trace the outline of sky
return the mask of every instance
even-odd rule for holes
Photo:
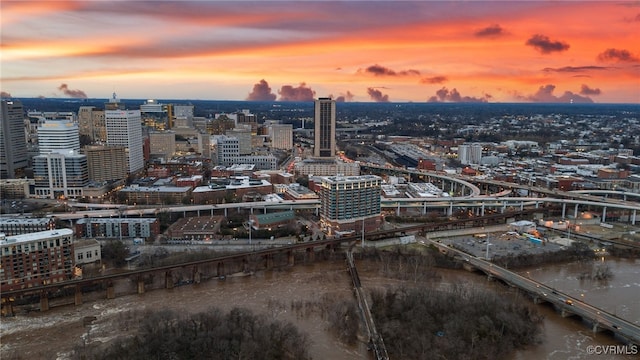
[[[362,102],[549,102],[640,103],[640,2],[620,1],[220,1],[54,1],[2,0],[0,4],[0,88],[3,97],[90,98],[110,98],[114,91],[121,99],[156,99],[306,101],[329,96],[339,101]]]

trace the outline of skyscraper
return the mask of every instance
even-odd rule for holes
[[[33,159],[34,165],[35,192],[38,197],[49,198],[76,198],[83,196],[83,188],[89,184],[87,161],[86,156],[79,153],[80,148],[78,125],[67,120],[47,120],[38,127],[38,139],[40,154]]]
[[[134,173],[143,169],[144,165],[143,140],[142,135],[141,114],[140,110],[123,110],[116,100],[109,103],[105,104],[105,122],[107,133],[107,146],[123,146],[127,148],[128,152],[128,173]]]
[[[93,142],[106,143],[106,131],[104,114],[104,110],[96,108],[92,106],[80,106],[78,113],[79,132],[81,136],[84,135],[89,137]]]
[[[4,179],[22,177],[22,170],[28,166],[28,161],[26,139],[24,120],[24,110],[22,104],[19,100],[4,99],[1,101],[0,120],[0,178]]]
[[[315,123],[314,139],[315,143],[314,148],[314,157],[330,158],[334,158],[336,151],[336,141],[335,139],[336,133],[335,129],[336,125],[336,102],[330,98],[319,98],[319,99],[315,101],[314,109],[315,107],[314,125]]]

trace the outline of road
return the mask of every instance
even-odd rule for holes
[[[570,296],[535,280],[525,277],[489,262],[432,240],[429,240],[431,244],[437,247],[442,251],[455,254],[472,266],[480,270],[493,277],[498,278],[504,281],[508,284],[519,288],[526,291],[540,301],[545,301],[555,304],[561,311],[563,316],[576,315],[597,326],[598,329],[607,329],[617,334],[625,339],[629,342],[636,344],[640,344],[640,327],[630,322],[589,304],[579,299]]]

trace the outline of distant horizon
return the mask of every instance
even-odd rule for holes
[[[640,50],[637,45],[640,7],[635,1],[326,1],[209,1],[193,0],[109,1],[103,0],[67,1],[3,0],[2,5],[0,94],[17,98],[91,98],[115,91],[124,99],[171,99],[214,99],[224,101],[306,101],[325,96],[356,103],[572,103],[640,104]]]
[[[577,106],[621,105],[632,106],[638,106],[640,109],[640,103],[580,103],[558,102],[420,102],[416,101],[394,102],[351,101],[338,101],[337,104],[395,105],[402,104],[446,105],[524,105],[553,105],[558,106],[562,105]],[[165,101],[184,101],[219,102],[247,102],[271,104],[313,103],[315,100],[301,100],[291,101],[275,100],[271,101],[263,100],[234,100],[214,99],[192,98],[117,98],[122,102],[135,101],[145,102],[151,100],[160,102]],[[45,100],[50,100],[70,102],[86,102],[101,101],[108,102],[111,98],[103,98],[99,97],[91,98],[47,97],[2,97],[2,100],[12,99]]]

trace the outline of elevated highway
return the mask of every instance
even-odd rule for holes
[[[591,325],[593,332],[607,330],[620,337],[624,342],[633,344],[640,345],[640,326],[637,325],[576,298],[570,296],[536,281],[505,269],[490,262],[473,256],[458,250],[430,240],[430,244],[437,247],[443,252],[454,255],[462,260],[468,269],[476,269],[481,271],[491,278],[496,278],[511,286],[519,288],[529,294],[535,303],[549,302],[553,304],[560,312],[563,317],[572,316],[578,316]]]

